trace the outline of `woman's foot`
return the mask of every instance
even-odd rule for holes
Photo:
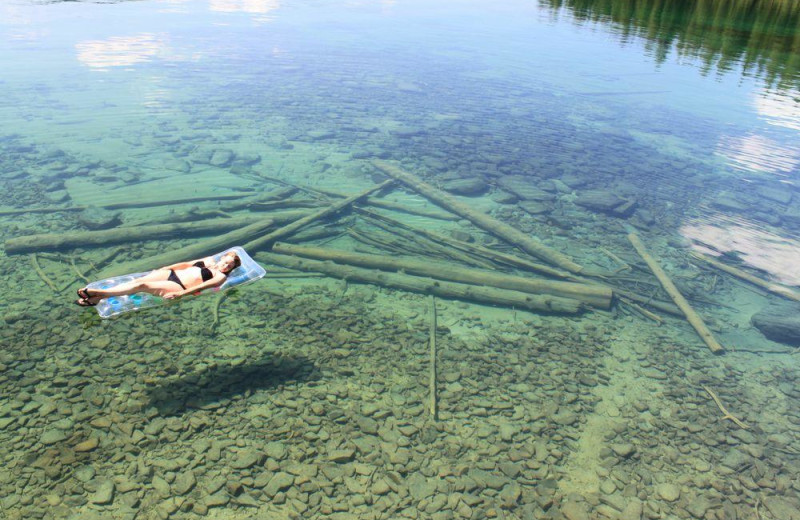
[[[77,295],[83,300],[88,300],[92,298],[87,287],[82,288],[77,290]]]
[[[77,300],[76,299],[75,303],[80,306],[86,307],[95,306],[97,303],[85,298],[81,298]]]

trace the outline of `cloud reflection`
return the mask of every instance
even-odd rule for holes
[[[748,266],[768,273],[774,280],[791,285],[800,285],[800,272],[797,268],[797,263],[800,256],[800,244],[797,240],[781,236],[747,220],[719,215],[715,215],[703,222],[690,223],[681,228],[681,234],[695,242],[694,250],[714,256],[724,253],[734,253]]]
[[[716,152],[725,157],[730,165],[740,170],[753,171],[776,174],[783,176],[787,175],[800,165],[800,150],[794,147],[785,146],[763,135],[749,135],[741,137],[726,137],[721,139]]]
[[[145,33],[136,36],[126,37],[114,37],[103,40],[90,40],[82,42],[76,44],[77,58],[81,63],[92,68],[103,69],[113,67],[128,66],[149,61],[154,57],[161,55],[166,48],[165,38],[154,34]]]
[[[796,100],[800,99],[800,92],[794,91],[785,92],[764,90],[755,96],[754,105],[758,113],[768,124],[772,125],[800,131],[800,103]]]
[[[209,6],[210,10],[220,12],[243,12],[253,14],[266,14],[280,7],[280,0],[209,0]]]

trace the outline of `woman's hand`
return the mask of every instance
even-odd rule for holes
[[[175,299],[184,295],[183,294],[182,292],[178,291],[179,292],[174,292],[168,293],[164,295],[164,299],[169,299],[167,300]]]

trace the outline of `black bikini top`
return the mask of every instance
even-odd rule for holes
[[[199,267],[203,283],[204,282],[210,280],[213,276],[212,271],[205,266],[204,261],[198,261],[193,264],[194,267]]]

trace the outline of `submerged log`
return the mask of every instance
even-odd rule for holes
[[[396,229],[402,229],[425,237],[434,242],[441,243],[483,259],[489,260],[497,264],[520,268],[556,278],[576,280],[573,274],[506,253],[496,251],[486,247],[466,242],[425,229],[414,227],[386,216],[381,213],[358,207],[358,212],[374,219],[383,221]]]
[[[170,199],[158,201],[136,202],[130,202],[118,203],[96,206],[102,209],[110,210],[153,207],[170,205],[187,204],[197,202],[201,202],[225,200],[233,200],[246,198],[249,195],[239,194],[232,194],[230,195],[223,195],[199,197],[194,197],[182,199]],[[52,207],[36,208],[14,209],[0,209],[0,216],[36,213],[52,213],[82,211],[89,209],[90,206],[69,206],[67,207]]]
[[[171,250],[161,254],[112,266],[102,271],[96,276],[100,279],[132,273],[149,271],[179,262],[186,261],[197,258],[202,258],[219,252],[227,248],[238,245],[259,235],[277,223],[274,219],[263,219],[249,225],[212,238],[191,244],[187,246]],[[295,216],[299,217],[307,213],[303,212]]]
[[[561,268],[574,273],[579,273],[583,268],[563,254],[548,247],[533,239],[527,234],[513,227],[479,211],[426,183],[416,177],[394,165],[381,160],[375,160],[371,163],[384,173],[406,185],[444,208],[469,220],[479,227],[507,241],[534,256]]]
[[[316,247],[277,243],[271,249],[278,253],[320,260],[330,260],[337,263],[388,271],[399,271],[414,275],[475,285],[520,291],[531,294],[546,294],[578,300],[594,307],[605,309],[611,308],[612,290],[595,285],[536,279],[459,266],[450,263],[428,260],[422,260],[352,252]]]
[[[800,293],[788,287],[775,283],[764,280],[742,270],[723,263],[717,260],[697,252],[692,252],[691,256],[696,259],[704,262],[718,269],[766,290],[774,294],[796,301],[800,301]]]
[[[374,197],[369,197],[360,203],[361,206],[366,205],[414,215],[442,220],[458,220],[458,217],[450,214],[437,211],[430,211],[425,209],[415,208],[402,204],[381,199]],[[316,191],[325,195],[342,198],[347,196],[339,192],[333,190],[316,188]]]
[[[361,199],[392,184],[394,180],[389,180],[374,186],[362,192],[348,197],[312,214],[295,221],[264,236],[251,241],[245,244],[244,248],[253,251],[263,248],[284,237],[289,236],[310,223],[333,214]]]
[[[298,270],[324,273],[335,278],[368,283],[390,288],[425,294],[432,294],[446,299],[468,300],[481,303],[548,313],[576,314],[584,309],[580,301],[550,295],[539,296],[517,291],[442,281],[427,278],[341,265],[328,261],[312,260],[272,253],[256,253],[256,259],[262,262]]]
[[[636,233],[629,233],[628,239],[642,258],[647,264],[668,294],[684,314],[686,318],[710,349],[714,353],[724,353],[724,348],[716,340],[701,318],[693,309],[674,284],[663,270],[655,259],[649,254],[644,245]]]
[[[180,238],[189,236],[225,232],[258,222],[263,221],[265,217],[245,217],[215,219],[193,222],[124,227],[98,231],[83,231],[30,235],[12,238],[5,241],[5,252],[9,255],[43,251],[61,250],[82,247],[102,247],[115,244],[144,241],[152,239]],[[276,215],[272,218],[280,222],[294,220],[308,213],[295,211],[284,213],[285,217]]]

